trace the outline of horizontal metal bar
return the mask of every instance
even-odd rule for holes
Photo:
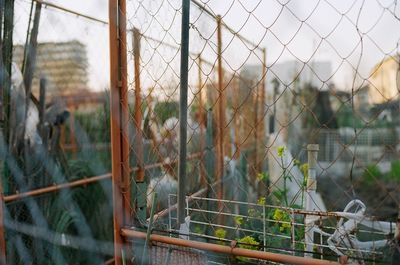
[[[111,178],[111,173],[105,173],[107,174],[82,179],[75,181],[66,183],[58,184],[25,192],[9,195],[3,197],[5,203],[9,203],[15,201],[20,200],[24,198],[42,195],[48,193],[56,192],[60,190],[70,188],[82,186],[95,183],[99,181]],[[177,160],[166,163],[156,163],[145,166],[145,170],[147,170],[177,163]],[[190,160],[201,157],[201,153],[194,153],[196,154],[189,155],[187,159]],[[135,168],[131,168],[130,172],[134,172],[138,170],[136,166]],[[196,193],[198,197],[201,193]]]
[[[153,234],[149,237],[151,241],[174,245],[179,246],[192,248],[235,256],[239,256],[275,262],[286,263],[298,265],[340,265],[340,263],[331,261],[327,261],[310,258],[307,258],[275,253],[252,250],[241,248],[236,247],[238,246],[224,246],[215,244],[182,239],[165,236]],[[146,239],[146,233],[141,232],[131,229],[123,228],[121,231],[121,235],[127,238]]]
[[[250,45],[262,51],[263,51],[263,48],[259,47],[260,46],[256,44],[246,38],[234,30],[224,22],[221,19],[221,22],[222,26],[223,26],[234,35],[238,36],[238,38]],[[212,18],[217,21],[217,15],[215,14],[210,10],[196,0],[191,0],[191,2],[201,10],[203,11]]]
[[[4,200],[6,204],[7,203],[14,201],[20,200],[27,197],[31,197],[54,192],[64,189],[81,186],[97,182],[103,180],[111,178],[111,173],[106,174],[89,178],[82,179],[75,181],[67,183],[59,184],[38,189],[21,193],[14,194],[12,195],[4,196]]]
[[[64,12],[76,15],[87,19],[92,21],[102,23],[100,24],[108,25],[108,22],[104,20],[99,19],[88,15],[83,14],[73,10],[63,7],[59,5],[42,0],[32,0],[45,6],[46,6],[63,11]]]

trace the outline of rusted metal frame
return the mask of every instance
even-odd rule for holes
[[[147,183],[145,183],[144,158],[143,142],[142,123],[143,116],[142,113],[141,84],[140,76],[141,72],[140,67],[140,57],[141,39],[141,35],[139,29],[134,28],[132,32],[133,35],[132,42],[134,61],[134,93],[135,97],[134,110],[134,123],[135,133],[134,140],[135,146],[133,154],[135,158],[136,166],[139,168],[135,175],[134,196],[132,203],[133,204],[133,211],[135,211],[135,217],[141,222],[146,219],[146,201]]]
[[[182,10],[181,33],[181,49],[180,72],[180,89],[179,112],[179,152],[178,175],[178,199],[177,220],[179,226],[184,223],[186,213],[185,208],[186,173],[187,161],[187,127],[188,105],[188,76],[189,46],[190,8],[190,0],[182,0]]]
[[[134,92],[135,96],[134,115],[135,137],[135,152],[136,162],[138,169],[136,173],[136,182],[144,182],[144,166],[143,143],[143,136],[141,128],[142,128],[142,121],[143,117],[141,107],[142,107],[141,92],[140,67],[140,41],[141,35],[139,29],[135,28],[133,30],[133,45],[134,67],[134,78],[135,90]]]
[[[200,55],[198,58],[198,99],[199,109],[198,113],[199,113],[200,135],[200,149],[202,153],[202,155],[200,159],[200,183],[203,188],[207,185],[207,178],[205,170],[204,156],[205,146],[205,129],[206,129],[204,116],[206,115],[204,109],[205,111],[203,92],[202,68],[202,59]]]
[[[266,50],[267,49],[263,48],[263,54],[262,75],[261,90],[260,111],[261,115],[260,120],[260,127],[261,127],[259,131],[261,136],[260,138],[261,140],[261,148],[264,150],[266,142],[265,143],[266,138],[265,129],[265,118],[266,112],[265,114],[266,96],[266,69],[267,71],[266,64],[266,59],[267,61],[266,54]],[[266,170],[265,169],[265,165],[263,157],[261,162],[260,161],[259,169],[262,171]],[[264,153],[263,151],[262,154]]]
[[[257,259],[280,263],[300,265],[340,265],[340,263],[332,261],[328,261],[310,258],[306,258],[302,257],[276,253],[253,250],[242,248],[240,248],[240,243],[232,246],[227,246],[216,244],[187,240],[154,234],[149,237],[151,241],[191,248],[234,256],[238,256]],[[122,228],[122,235],[128,238],[141,239],[146,239],[146,233],[133,230],[126,228]]]
[[[59,191],[65,189],[83,186],[101,181],[102,180],[108,179],[111,177],[111,173],[106,174],[93,177],[83,179],[71,182],[59,184],[54,185],[25,192],[6,196],[4,196],[4,201],[5,203],[9,203],[23,199],[28,197],[32,197]]]
[[[224,173],[224,136],[225,116],[224,99],[225,101],[224,88],[223,72],[222,59],[222,38],[221,17],[217,15],[217,42],[218,80],[218,99],[217,124],[216,150],[217,161],[216,172],[216,180],[221,182],[217,190],[217,199],[223,199],[223,182],[221,181]],[[222,210],[222,203],[218,203],[218,208]]]
[[[239,110],[238,112],[239,102],[240,88],[236,77],[234,75],[233,84],[233,90],[234,88],[233,94],[235,95],[233,98],[233,104],[234,112],[233,116],[234,136],[234,142],[235,150],[233,155],[233,159],[238,160],[240,157],[240,145],[239,141],[240,127]]]
[[[259,86],[257,83],[255,91],[257,91],[256,92],[254,96],[254,128],[253,126],[254,134],[254,151],[255,149],[254,155],[255,153],[254,160],[254,164],[252,168],[253,173],[252,176],[254,177],[254,181],[258,171],[258,147],[259,125],[258,121],[259,117]]]
[[[59,184],[34,190],[16,194],[5,196],[4,199],[5,203],[9,203],[15,201],[20,200],[24,198],[42,195],[47,193],[56,192],[60,190],[65,189],[82,186],[95,183],[102,180],[108,179],[112,177],[111,173],[101,175],[92,177],[90,177],[79,180],[71,182]],[[152,169],[168,164],[174,164],[179,161],[175,160],[167,163],[157,163],[144,166],[146,171]],[[192,160],[201,157],[201,153],[196,153],[188,156],[187,160]],[[136,167],[131,169],[131,172],[135,172],[139,169]]]
[[[127,249],[123,238],[121,235],[121,227],[128,223],[130,215],[129,168],[129,147],[127,125],[128,116],[127,113],[127,69],[126,62],[127,58],[126,49],[126,4],[125,0],[109,0],[109,27],[110,49],[110,106],[111,138],[112,168],[113,217],[114,229],[114,256],[116,265],[123,265],[122,252],[127,253]]]

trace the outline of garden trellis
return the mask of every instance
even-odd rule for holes
[[[1,0],[2,50],[1,145],[3,206],[1,214],[0,245],[4,264],[140,264],[225,264],[274,262],[280,264],[396,264],[400,237],[398,229],[400,176],[398,106],[400,66],[398,33],[400,10],[396,1],[352,1],[344,3],[326,0],[314,1],[227,1],[179,0],[155,1],[111,0],[97,11],[109,18],[97,16],[88,2],[76,9],[45,1]],[[20,69],[24,80],[23,103],[37,108],[40,118],[33,129],[40,139],[34,146],[26,135],[29,114],[21,115],[22,122],[15,122],[16,109],[12,107],[15,78],[9,74],[12,61]],[[50,119],[50,105],[58,118]]]

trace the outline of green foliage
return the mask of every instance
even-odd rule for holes
[[[257,179],[260,181],[264,182],[269,180],[270,178],[269,174],[266,172],[261,172],[263,173],[258,173],[257,175]]]
[[[275,209],[273,212],[272,219],[276,221],[278,221],[278,223],[274,224],[278,226],[280,232],[290,232],[290,226],[291,228],[290,221],[290,217],[288,213],[280,209]]]
[[[278,157],[281,157],[282,159],[285,149],[285,147],[283,146],[279,146],[278,148],[277,146],[277,151]]]
[[[176,101],[165,101],[163,102],[158,102],[154,110],[159,122],[163,124],[168,118],[174,117],[178,117],[179,113],[179,103]]]
[[[370,185],[374,183],[375,183],[376,179],[378,179],[383,176],[377,165],[368,165],[364,171],[362,177],[365,182]]]
[[[254,250],[258,250],[260,247],[259,248],[260,243],[257,241],[251,236],[245,236],[245,237],[238,239],[237,240],[239,248]],[[236,258],[240,261],[246,262],[250,260],[249,258],[241,257],[240,256]]]
[[[400,179],[400,160],[396,160],[391,162],[391,169],[388,175],[389,179],[392,180],[399,181]]]
[[[224,239],[226,238],[226,234],[227,234],[226,230],[222,228],[217,228],[214,232],[214,236],[220,239]]]
[[[238,226],[242,225],[244,221],[243,218],[243,217],[236,216],[234,219],[236,225]]]

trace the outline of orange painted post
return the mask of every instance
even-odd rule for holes
[[[142,114],[141,107],[142,103],[141,96],[140,66],[140,33],[139,29],[135,28],[133,30],[133,50],[134,62],[135,92],[134,118],[135,132],[135,153],[137,164],[138,170],[136,173],[136,182],[144,182],[144,166],[143,143],[143,136],[141,128],[142,126]]]
[[[240,156],[240,144],[239,140],[240,136],[240,118],[239,120],[240,114],[238,109],[239,107],[239,100],[240,90],[238,82],[238,78],[234,77],[233,80],[233,92],[235,96],[234,95],[232,99],[233,101],[233,112],[234,110],[233,116],[234,136],[234,141],[235,151],[233,155],[233,159],[238,160]]]
[[[259,164],[258,155],[258,149],[259,141],[258,140],[259,128],[259,84],[257,84],[255,89],[254,104],[254,129],[253,127],[254,133],[254,151],[255,149],[254,163],[252,173],[254,174],[251,176],[255,178],[258,172],[258,162]]]
[[[115,265],[123,265],[122,254],[123,252],[127,253],[127,249],[124,245],[125,243],[121,234],[121,227],[129,223],[130,217],[130,187],[129,178],[130,174],[129,163],[128,119],[127,82],[127,63],[126,40],[126,4],[125,0],[109,0],[109,29],[110,51],[110,106],[111,138],[112,168],[113,215],[114,231],[114,251]]]
[[[199,98],[198,102],[199,106],[199,110],[198,112],[199,116],[200,142],[200,149],[201,153],[200,166],[200,178],[201,186],[204,187],[207,185],[207,179],[205,171],[204,155],[205,151],[205,113],[204,109],[205,109],[203,97],[203,90],[202,69],[202,59],[200,55],[199,54],[198,61],[198,96]]]
[[[259,131],[260,131],[261,147],[263,151],[265,148],[266,143],[265,124],[265,118],[266,112],[265,114],[266,96],[266,50],[264,47],[262,51],[263,53],[262,76],[261,89],[261,94],[260,111],[261,115],[260,126],[261,127]],[[263,171],[265,170],[264,166],[264,157],[262,157],[262,161],[260,163],[259,168]]]
[[[222,180],[224,169],[224,134],[225,120],[224,97],[224,90],[222,60],[222,21],[221,16],[217,16],[217,42],[218,80],[218,105],[217,120],[216,153],[217,157],[216,176],[216,180],[218,181]],[[218,200],[223,199],[223,182],[221,181],[217,189],[217,196]],[[219,202],[219,209],[222,209],[222,204],[223,203]]]

